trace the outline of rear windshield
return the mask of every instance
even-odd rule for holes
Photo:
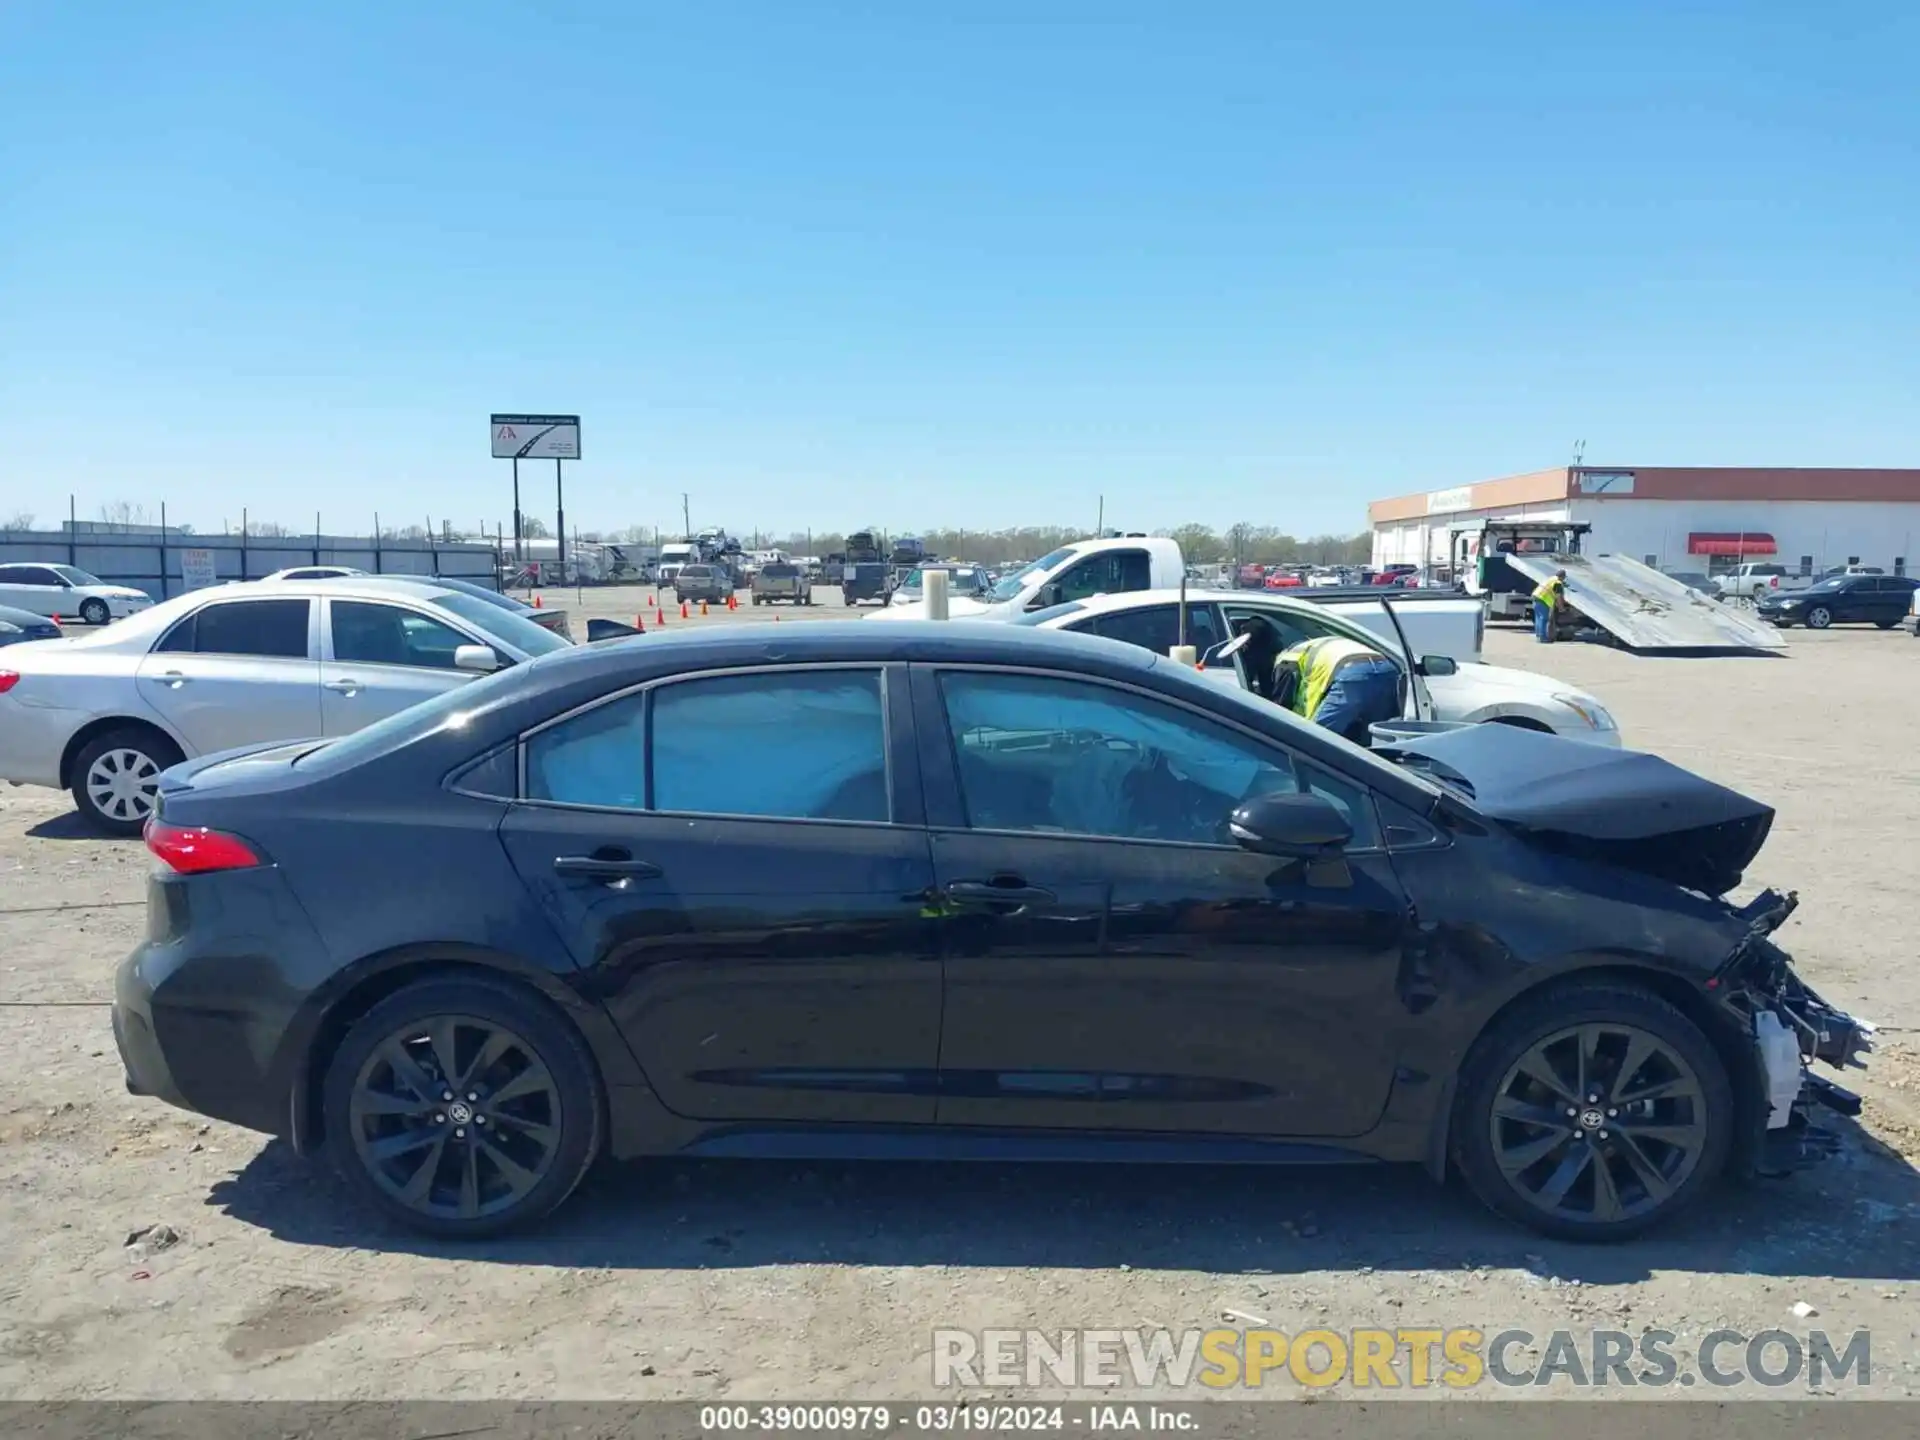
[[[762,567],[760,573],[767,578],[791,578],[797,576],[798,570],[794,565],[781,563],[771,563]]]
[[[695,564],[684,567],[680,574],[690,578],[697,578],[706,576],[712,573],[711,566]]]
[[[496,639],[527,656],[536,656],[571,647],[569,640],[525,618],[523,614],[460,592],[444,592],[435,597],[435,603]]]
[[[472,712],[502,692],[525,681],[527,667],[515,666],[484,675],[418,702],[336,740],[329,741],[297,757],[293,766],[302,772],[323,775],[337,774],[371,757],[436,732],[464,726]]]

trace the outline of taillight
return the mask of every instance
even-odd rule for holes
[[[239,837],[205,827],[182,827],[150,819],[144,829],[145,843],[150,852],[175,872],[185,875],[255,868],[264,861],[247,842]]]
[[[1778,589],[1780,584],[1779,577],[1776,576],[1769,579],[1769,588]]]
[[[17,685],[21,677],[19,673],[11,670],[0,669],[0,694],[5,694]]]

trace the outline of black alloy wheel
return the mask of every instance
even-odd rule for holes
[[[592,1061],[576,1032],[539,997],[487,979],[450,978],[411,985],[373,1008],[346,1036],[327,1074],[326,1138],[337,1166],[382,1209],[413,1227],[448,1236],[480,1236],[538,1219],[563,1201],[580,1182],[598,1149],[601,1123]]]
[[[1650,992],[1596,985],[1559,990],[1501,1022],[1477,1047],[1463,1076],[1455,1136],[1458,1160],[1471,1186],[1494,1210],[1562,1239],[1623,1239],[1667,1220],[1690,1203],[1724,1166],[1731,1133],[1732,1091],[1713,1045],[1685,1015]]]

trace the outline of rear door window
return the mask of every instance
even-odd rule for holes
[[[1142,647],[1163,655],[1180,643],[1177,605],[1163,605],[1112,612],[1066,628],[1092,633]],[[1220,640],[1212,606],[1188,604],[1187,643],[1203,653]]]
[[[155,648],[159,652],[297,659],[309,658],[310,599],[275,599],[209,604],[175,625]]]
[[[1132,549],[1102,552],[1084,558],[1064,571],[1057,581],[1060,601],[1084,599],[1097,594],[1130,592],[1150,588],[1151,568],[1149,557],[1144,550]]]
[[[527,738],[526,790],[528,799],[605,808],[745,817],[885,822],[890,816],[884,709],[878,670],[820,670],[701,677],[667,684],[578,713]]]

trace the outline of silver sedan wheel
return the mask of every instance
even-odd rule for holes
[[[121,822],[143,821],[151,815],[158,790],[159,765],[147,754],[133,749],[121,748],[103,752],[91,765],[86,775],[85,790],[93,805],[106,817]]]

